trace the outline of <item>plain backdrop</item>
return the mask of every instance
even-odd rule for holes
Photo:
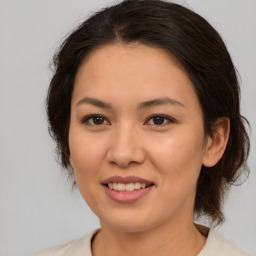
[[[49,68],[51,58],[56,48],[69,31],[96,10],[114,2],[105,0],[0,0],[0,156],[0,256],[24,256],[78,237],[99,226],[98,220],[82,200],[78,191],[72,191],[64,173],[56,162],[56,157],[54,153],[54,145],[48,134],[44,104],[47,88],[52,74]],[[241,101],[242,112],[249,120],[252,128],[251,137],[251,151],[249,162],[251,173],[249,179],[241,186],[232,188],[225,205],[226,222],[217,229],[222,235],[236,243],[244,250],[252,255],[256,255],[256,145],[255,141],[256,121],[256,19],[256,0],[189,0],[179,2],[189,7],[207,19],[219,32],[224,39],[241,77],[242,103]]]

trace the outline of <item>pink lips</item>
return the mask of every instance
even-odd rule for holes
[[[130,203],[135,201],[146,195],[153,187],[153,182],[134,176],[123,177],[119,176],[112,176],[103,181],[102,184],[107,195],[113,200],[120,203]],[[121,192],[111,189],[106,185],[109,183],[121,183],[125,184],[132,183],[137,183],[135,182],[143,183],[147,185],[148,187],[128,192],[127,191]]]

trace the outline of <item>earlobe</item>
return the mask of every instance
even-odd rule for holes
[[[205,151],[203,159],[202,164],[207,167],[212,167],[218,163],[218,162],[222,157],[225,151],[227,144],[229,136],[230,130],[230,122],[229,118],[219,118],[215,123],[213,130],[212,136],[209,136],[206,144]]]

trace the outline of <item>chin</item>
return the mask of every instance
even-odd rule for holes
[[[120,213],[118,216],[114,215],[111,216],[111,219],[102,218],[101,224],[105,223],[110,227],[118,231],[123,232],[142,232],[151,229],[154,225],[154,223],[152,223],[152,218],[147,218],[144,216],[140,216],[142,217],[138,218],[139,215],[120,216],[122,215]]]
[[[137,232],[142,232],[146,231],[150,229],[151,228],[145,225],[134,225],[125,223],[124,225],[116,224],[117,225],[112,225],[112,228],[120,232],[134,232],[139,233]]]

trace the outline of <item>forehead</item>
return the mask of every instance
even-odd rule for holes
[[[73,99],[78,100],[79,97],[86,96],[97,96],[107,98],[110,100],[119,99],[127,100],[131,96],[145,100],[152,98],[160,98],[168,96],[175,97],[178,101],[191,99],[197,100],[192,83],[176,59],[169,54],[164,50],[139,44],[124,45],[118,44],[109,44],[93,51],[84,59],[77,73],[75,81],[75,86],[73,94]]]
[[[91,74],[99,76],[102,74],[105,76],[107,75],[112,76],[114,71],[116,77],[120,72],[123,74],[129,72],[136,74],[141,73],[141,75],[153,75],[158,72],[159,74],[161,70],[164,72],[166,68],[169,70],[170,66],[175,69],[180,71],[184,71],[178,60],[168,52],[165,50],[160,48],[147,46],[143,44],[139,43],[133,43],[129,44],[107,44],[93,50],[85,57],[83,61],[78,70],[76,77],[78,77],[85,68],[89,71],[93,71],[97,70],[97,74],[93,73]]]

